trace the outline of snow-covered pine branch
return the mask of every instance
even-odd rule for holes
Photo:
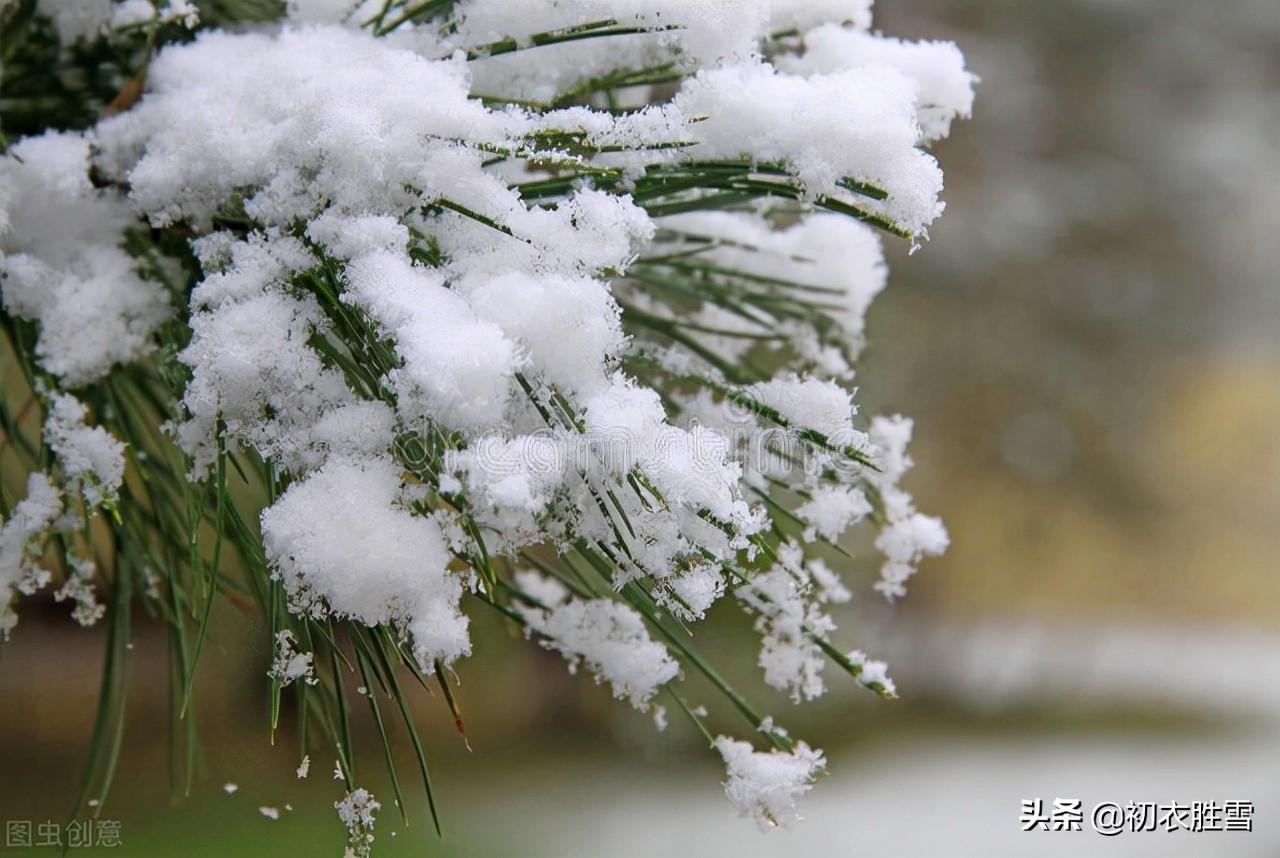
[[[825,758],[759,715],[676,630],[730,592],[757,620],[765,682],[798,701],[822,694],[827,660],[883,696],[895,693],[882,664],[836,648],[830,606],[852,596],[833,568],[841,535],[865,522],[878,529],[884,568],[875,588],[896,599],[922,557],[946,550],[947,532],[900,488],[913,424],[903,417],[860,418],[851,391],[867,308],[886,283],[881,233],[918,243],[941,210],[942,171],[926,147],[971,110],[973,79],[951,43],[906,43],[871,33],[869,2],[614,0],[526,3],[513,0],[290,0],[285,20],[221,28],[181,0],[23,0],[0,11],[11,65],[43,59],[57,111],[42,115],[17,92],[4,92],[7,152],[0,160],[0,243],[5,334],[44,427],[33,433],[23,402],[3,404],[4,454],[30,472],[23,499],[0,495],[0,628],[13,629],[15,597],[48,583],[60,567],[79,604],[98,607],[83,522],[99,515],[112,535],[110,573],[96,584],[117,595],[129,580],[190,645],[182,705],[188,704],[220,566],[237,569],[273,635],[272,696],[301,675],[341,692],[334,629],[345,626],[350,663],[390,692],[395,664],[438,680],[471,651],[467,614],[496,608],[643,711],[668,690],[726,760],[729,799],[764,825],[787,824]],[[705,672],[770,749],[715,735],[675,688],[686,673]],[[352,851],[367,853],[377,802],[351,782],[338,747]],[[68,83],[79,57],[112,46],[116,96]],[[230,494],[229,484],[246,481],[268,500],[261,510]]]

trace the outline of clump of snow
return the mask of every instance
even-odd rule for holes
[[[607,380],[607,372],[625,344],[619,309],[604,282],[587,277],[559,275],[532,276],[516,270],[498,276],[475,278],[476,282],[462,282],[459,287],[476,313],[482,318],[494,324],[522,350],[532,365],[550,383],[568,392],[585,393],[601,387]]]
[[[334,805],[340,820],[348,831],[348,854],[362,858],[367,858],[374,840],[375,813],[381,809],[381,805],[366,788],[357,788],[349,793]]]
[[[696,511],[704,511],[749,535],[764,527],[762,517],[742,499],[739,484],[742,469],[731,458],[727,440],[713,429],[695,426],[687,430],[669,424],[660,397],[653,389],[639,386],[619,374],[610,379],[610,384],[585,401],[585,436],[603,467],[621,476],[638,467],[653,483],[668,503]]]
[[[17,141],[0,160],[0,186],[7,186],[8,230],[0,230],[0,295],[8,312],[40,323],[36,352],[43,366],[73,387],[102,378],[114,364],[132,361],[150,351],[153,331],[172,314],[162,286],[138,276],[133,259],[121,248],[125,230],[137,224],[137,217],[116,189],[95,189],[89,178],[89,140],[81,134],[51,132]]]
[[[295,296],[289,286],[292,277],[318,262],[297,239],[271,232],[241,242],[217,233],[196,242],[207,275],[192,293],[191,341],[178,357],[193,370],[182,400],[189,417],[175,428],[179,443],[193,459],[195,474],[203,474],[216,459],[219,420],[230,438],[249,445],[287,470],[298,473],[320,466],[330,454],[356,456],[386,453],[395,432],[395,415],[385,403],[359,400],[338,371],[326,366],[308,340],[325,326],[322,312],[313,298]]]
[[[281,687],[286,687],[295,681],[302,680],[309,685],[314,685],[319,681],[315,674],[314,657],[313,653],[297,651],[296,640],[291,630],[283,629],[276,634],[276,649],[268,676],[279,681]],[[305,772],[297,776],[305,777]]]
[[[967,118],[971,115],[977,78],[966,70],[963,55],[954,43],[942,41],[910,42],[827,23],[803,33],[804,51],[803,56],[781,55],[775,60],[779,68],[793,74],[831,74],[853,68],[878,67],[896,69],[916,83],[916,115],[922,141],[933,141],[948,135],[953,118]]]
[[[762,830],[778,827],[788,827],[800,819],[796,806],[796,800],[811,789],[813,780],[825,767],[825,758],[821,751],[809,748],[804,742],[797,742],[791,751],[772,750],[767,752],[756,752],[749,743],[719,736],[714,745],[726,762],[728,779],[725,785],[726,796],[741,815],[754,818]]]
[[[445,665],[470,652],[467,618],[457,609],[463,588],[460,578],[445,568],[450,560],[440,528],[432,519],[415,515],[407,508],[405,490],[398,468],[387,458],[352,461],[337,458],[293,485],[261,515],[265,549],[289,595],[293,610],[319,615],[330,612],[369,624],[393,623],[407,629],[413,639],[415,655],[422,670],[433,673],[437,659]]]
[[[835,542],[848,527],[861,521],[872,512],[872,508],[864,493],[858,488],[846,486],[835,486],[816,489],[807,501],[796,509],[795,513],[809,524],[804,534],[805,541],[812,542],[819,536],[826,541]]]
[[[866,434],[854,427],[853,420],[856,410],[849,390],[832,381],[811,377],[803,378],[792,375],[785,375],[752,387],[750,392],[755,399],[775,410],[794,427],[816,431],[832,444],[862,448],[866,443]]]
[[[896,687],[893,681],[887,674],[887,666],[885,662],[870,659],[862,652],[857,649],[847,654],[848,661],[859,670],[857,678],[860,684],[873,689],[885,696],[891,698],[896,697]]]
[[[26,497],[13,507],[9,516],[0,527],[0,637],[7,640],[18,619],[12,603],[17,593],[30,593],[48,583],[51,574],[39,565],[44,536],[62,513],[62,495],[42,472],[34,472],[28,477]]]
[[[905,450],[911,438],[913,425],[911,420],[900,416],[888,417],[879,416],[873,420],[869,435],[871,442],[880,452],[883,472],[870,478],[878,486],[885,512],[885,523],[876,541],[876,547],[887,559],[881,570],[881,580],[874,586],[890,600],[906,595],[905,581],[914,574],[923,556],[936,556],[945,552],[949,544],[949,537],[941,520],[918,512],[910,495],[898,488],[897,483],[913,463]]]
[[[325,247],[329,254],[347,261],[378,250],[404,253],[408,246],[410,237],[407,227],[391,215],[345,215],[330,208],[307,224],[306,234],[309,239]]]
[[[571,671],[583,660],[599,681],[609,681],[615,697],[628,699],[636,708],[643,710],[660,687],[677,676],[678,666],[663,645],[651,639],[640,614],[628,605],[608,599],[580,599],[571,597],[566,589],[553,580],[525,570],[517,575],[517,583],[543,606],[521,605],[517,608],[530,630],[542,638],[545,646],[561,652],[569,661]]]
[[[397,392],[400,412],[408,420],[438,419],[451,428],[473,432],[502,422],[515,372],[523,362],[517,349],[496,324],[482,320],[458,293],[445,287],[441,275],[410,263],[405,257],[381,250],[355,259],[347,268],[350,300],[362,308],[395,340],[404,363],[389,376]]]
[[[868,66],[804,78],[781,73],[772,66],[762,62],[706,69],[684,83],[673,104],[687,116],[707,116],[706,120],[691,126],[697,145],[687,150],[691,156],[705,158],[745,158],[759,162],[779,162],[788,166],[811,197],[841,194],[840,180],[848,178],[876,186],[889,193],[886,201],[858,200],[859,205],[885,214],[910,233],[920,233],[941,211],[942,173],[933,157],[915,146],[919,135],[915,109],[916,83],[901,72],[886,66]]]
[[[890,599],[905,595],[905,581],[914,573],[922,557],[942,555],[950,544],[947,531],[939,518],[917,513],[909,497],[898,491],[885,494],[889,523],[876,539],[876,547],[888,558],[882,569],[882,580],[874,586]]]
[[[92,508],[114,499],[123,481],[125,464],[124,445],[103,428],[86,424],[87,409],[79,400],[68,394],[55,394],[50,398],[48,413],[44,426],[44,439],[57,457],[62,467],[68,491],[82,493],[87,504]]]
[[[70,564],[68,574],[62,586],[54,592],[55,601],[60,602],[70,599],[74,604],[71,616],[81,626],[90,626],[95,624],[105,615],[106,607],[98,601],[96,592],[93,586],[93,580],[97,572],[96,565],[92,560],[71,555],[68,559]]]
[[[568,441],[562,434],[541,432],[507,439],[492,435],[479,438],[464,450],[450,451],[445,458],[446,469],[463,475],[466,492],[481,519],[496,530],[499,542],[515,545],[536,543],[542,538],[538,518],[562,486],[572,457]]]
[[[818,598],[822,601],[836,603],[844,603],[852,600],[852,592],[848,589],[835,571],[821,558],[813,558],[803,565],[816,586]]]
[[[665,606],[674,614],[688,621],[702,619],[707,611],[725,592],[725,578],[711,565],[703,564],[681,574],[672,576],[664,580],[674,597],[664,601]]]
[[[318,353],[308,345],[308,339],[323,317],[314,299],[294,297],[283,287],[289,273],[306,263],[304,258],[281,259],[276,252],[293,240],[282,240],[273,247],[253,243],[236,245],[229,267],[208,277],[192,294],[191,339],[179,358],[193,370],[182,401],[190,417],[176,428],[178,438],[185,451],[194,458],[196,474],[203,473],[217,457],[216,429],[220,420],[229,435],[253,446],[263,457],[275,459],[287,470],[300,470],[321,460],[309,433],[326,413],[356,401],[340,373],[324,366]]]
[[[258,189],[244,200],[246,212],[268,224],[288,224],[295,218],[311,218],[323,203],[346,211],[397,212],[412,208],[425,195],[429,198],[457,191],[459,169],[475,171],[481,155],[452,141],[503,143],[512,120],[468,98],[467,67],[455,62],[434,62],[386,44],[363,33],[336,27],[311,27],[278,34],[206,32],[193,45],[162,51],[149,68],[150,93],[134,109],[101,122],[95,134],[102,151],[98,162],[108,174],[129,181],[131,199],[159,225],[182,219],[204,224],[232,194],[244,188]],[[456,200],[474,206],[478,200]]]
[[[826,691],[821,672],[825,664],[824,655],[816,642],[835,628],[831,619],[810,597],[808,584],[782,565],[776,564],[767,571],[756,575],[735,591],[739,599],[757,614],[756,630],[763,636],[758,664],[763,668],[766,684],[790,694],[794,702],[819,697]]]

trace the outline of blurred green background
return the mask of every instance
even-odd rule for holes
[[[837,614],[839,641],[887,658],[904,699],[889,705],[830,676],[833,692],[817,704],[798,708],[772,690],[754,694],[762,709],[827,751],[831,770],[801,808],[808,819],[794,831],[761,835],[723,801],[720,765],[674,712],[665,732],[488,616],[477,616],[476,655],[459,666],[465,742],[439,696],[417,698],[446,836],[433,835],[405,736],[397,735],[411,824],[398,820],[371,723],[358,719],[359,779],[383,801],[375,855],[571,857],[575,856],[1280,855],[1280,684],[1280,288],[1280,5],[1273,0],[1059,0],[882,0],[876,25],[894,36],[956,39],[982,81],[975,115],[937,148],[946,173],[948,210],[919,254],[891,246],[891,287],[873,308],[862,386],[864,412],[899,411],[916,418],[915,471],[907,480],[924,510],[944,516],[954,541],[946,558],[926,562],[907,599],[889,607],[870,589],[876,561],[864,550],[847,571],[856,602]],[[332,761],[313,755],[311,777],[298,781],[296,740],[287,727],[271,747],[266,730],[266,642],[254,623],[229,607],[219,614],[197,693],[203,771],[189,798],[174,798],[168,778],[166,641],[158,624],[136,626],[128,729],[115,788],[102,817],[121,820],[124,855],[340,855]],[[61,821],[74,793],[93,715],[102,633],[71,626],[61,606],[29,603],[12,642],[0,650],[0,818]],[[1021,834],[1021,798],[1097,801],[1254,801],[1252,834]],[[761,689],[747,620],[725,603],[704,630],[731,679]]]

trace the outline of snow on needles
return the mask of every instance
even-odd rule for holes
[[[754,817],[763,830],[776,826],[787,827],[800,819],[795,801],[812,787],[812,781],[825,767],[825,759],[821,751],[813,750],[800,741],[791,752],[774,751],[756,752],[749,743],[721,736],[716,739],[715,746],[727,763],[728,775],[724,790],[730,802],[742,815]]]
[[[282,23],[229,31],[206,28],[152,58],[142,99],[82,132],[49,132],[16,141],[0,159],[0,298],[7,313],[33,322],[49,476],[37,471],[0,530],[0,632],[14,627],[13,598],[50,582],[40,563],[48,538],[128,496],[122,428],[97,386],[122,366],[141,362],[182,383],[168,430],[193,481],[206,483],[249,452],[267,465],[273,492],[260,520],[265,559],[295,615],[389,626],[427,674],[471,653],[467,603],[502,600],[533,637],[643,711],[688,666],[653,634],[655,616],[696,623],[727,591],[756,619],[764,681],[797,702],[823,694],[835,605],[854,597],[824,553],[866,520],[878,526],[882,594],[897,599],[922,558],[946,550],[947,531],[901,488],[912,427],[909,419],[859,416],[852,386],[868,308],[887,282],[878,230],[918,242],[941,211],[942,170],[926,146],[971,112],[974,79],[951,43],[900,41],[872,33],[869,0],[568,0],[558,3],[460,0],[438,20],[412,21],[401,6],[347,0],[288,0]],[[825,758],[802,742],[769,752],[720,736],[730,802],[765,826],[788,825]],[[190,4],[39,1],[66,46],[169,23],[198,27]],[[280,628],[269,675],[281,685],[319,681],[302,636]],[[71,599],[81,622],[99,617],[92,562],[71,556],[58,599]],[[337,804],[357,855],[368,851],[377,802],[362,789]],[[603,577],[583,588],[519,565],[550,555],[589,562]],[[864,686],[892,696],[886,667],[857,652],[835,659]],[[157,264],[157,235],[184,248]]]
[[[885,190],[889,197],[883,204],[867,201],[864,205],[881,209],[911,233],[921,232],[941,211],[942,173],[932,156],[914,146],[919,135],[915,106],[916,84],[892,67],[871,66],[801,77],[781,73],[769,63],[732,65],[701,71],[686,83],[674,102],[687,115],[707,116],[692,132],[697,142],[690,154],[708,158],[736,158],[787,164],[811,197],[838,193],[842,179],[854,179]]]
[[[433,519],[411,514],[397,466],[389,459],[368,459],[357,462],[336,458],[293,486],[261,516],[265,548],[294,604],[320,617],[332,612],[370,625],[390,623],[410,632],[419,664],[430,673],[437,659],[446,665],[470,652],[467,618],[457,609],[463,582],[445,569],[450,559],[443,534]]]
[[[46,442],[56,455],[62,466],[67,487],[72,490],[79,488],[90,507],[98,507],[105,501],[113,501],[123,481],[125,465],[124,445],[99,426],[86,426],[86,407],[69,394],[55,394],[50,401],[44,431]]]
[[[117,190],[95,188],[89,178],[90,141],[79,134],[51,132],[18,141],[0,161],[0,184],[7,196],[8,230],[0,229],[0,296],[7,311],[41,324],[36,352],[45,368],[73,386],[100,379],[116,364],[134,360],[151,350],[150,335],[173,312],[161,284],[139,278],[134,260],[121,248],[126,230],[141,225],[137,215]]]
[[[36,472],[31,474],[28,480],[26,497],[16,505],[0,527],[0,635],[7,639],[18,619],[11,603],[19,592],[29,593],[48,582],[50,575],[40,565],[44,532],[51,527],[62,509],[60,494],[44,474]]]
[[[973,87],[978,78],[965,70],[963,57],[955,43],[933,41],[909,42],[826,23],[803,34],[804,55],[784,55],[778,59],[778,67],[787,72],[799,74],[830,74],[859,67],[883,67],[896,69],[915,83],[916,118],[923,141],[933,141],[948,135],[953,118],[967,118],[971,115],[974,96]]]
[[[518,584],[544,607],[525,605],[518,608],[530,630],[542,637],[546,646],[559,651],[568,659],[572,671],[580,660],[585,661],[599,681],[609,681],[615,697],[627,699],[642,711],[659,688],[677,675],[678,666],[663,645],[651,640],[641,615],[627,605],[608,599],[571,599],[567,590],[556,582],[532,572],[523,572],[517,578]]]

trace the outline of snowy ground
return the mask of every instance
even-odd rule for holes
[[[1280,810],[1280,786],[1273,767],[1280,750],[1280,735],[1273,733],[1202,747],[1184,741],[1118,740],[969,741],[961,738],[911,743],[909,748],[887,750],[881,759],[870,759],[861,771],[842,770],[824,781],[805,803],[806,820],[794,830],[762,836],[728,811],[721,797],[693,783],[645,782],[616,791],[615,772],[581,780],[575,788],[555,786],[517,796],[493,797],[508,812],[527,804],[530,818],[523,841],[538,848],[524,854],[583,858],[670,855],[703,856],[934,856],[1275,856],[1280,849],[1276,810]],[[1257,804],[1254,833],[1123,833],[1111,839],[1092,833],[1021,832],[1018,821],[1020,797],[1080,797],[1087,802],[1144,798],[1161,802],[1245,796]],[[551,808],[574,807],[572,826]],[[635,836],[615,837],[618,831],[631,831]]]
[[[1053,736],[892,736],[874,751],[841,761],[804,803],[805,821],[794,830],[761,837],[751,825],[733,817],[718,793],[691,779],[633,780],[620,787],[617,768],[580,772],[577,778],[522,783],[512,791],[489,792],[492,805],[525,819],[522,854],[582,858],[666,855],[705,856],[984,856],[1274,856],[1280,853],[1280,797],[1280,694],[1273,681],[1280,658],[1280,638],[1123,627],[1078,631],[1008,628],[975,634],[934,626],[931,633],[902,629],[902,640],[913,639],[938,680],[945,676],[955,692],[975,684],[981,665],[998,665],[1001,674],[983,697],[993,706],[1016,703],[1019,699],[1103,700],[1123,691],[1131,700],[1167,701],[1171,711],[1210,711],[1239,725],[1233,729],[1190,730],[1155,736],[1142,728]],[[1087,808],[1100,801],[1254,801],[1254,832],[1124,832],[1110,839],[1086,829],[1080,833],[1022,832],[1019,820],[1021,798],[1081,798]]]
[[[939,706],[924,722],[886,729],[881,702],[833,690],[836,711],[851,705],[847,730],[828,725],[810,735],[832,753],[831,771],[801,803],[805,820],[793,830],[760,835],[750,821],[736,818],[715,783],[723,771],[695,746],[686,758],[650,754],[654,738],[643,719],[635,719],[637,745],[632,748],[586,743],[576,756],[573,745],[493,748],[477,727],[475,754],[434,757],[433,773],[440,791],[446,839],[437,839],[417,807],[411,827],[398,822],[373,760],[364,769],[387,806],[379,821],[378,854],[384,858],[651,858],[828,858],[949,858],[1021,856],[1219,856],[1269,858],[1280,855],[1280,690],[1275,682],[1280,636],[1125,624],[1095,627],[1010,623],[954,624],[902,616],[878,629],[872,619],[861,622],[858,636],[877,641],[903,691],[902,716]],[[129,855],[197,856],[329,854],[341,831],[330,809],[335,789],[319,757],[307,782],[293,778],[290,743],[268,751],[255,730],[211,758],[190,799],[169,802],[163,752],[128,748],[110,810],[126,823]],[[1127,833],[1109,839],[1094,833],[1021,832],[1021,799],[1080,798],[1087,807],[1102,801],[1254,801],[1253,833]],[[78,696],[89,701],[93,681],[79,660],[80,668],[46,685],[9,735],[38,746],[31,728],[66,718],[69,707],[55,689],[82,683]],[[44,819],[50,786],[34,790],[23,778],[0,797],[0,808],[13,817]],[[10,748],[14,771],[47,763],[47,748],[34,758]],[[275,821],[260,816],[258,805],[294,806]],[[79,745],[61,773],[70,784],[79,770]],[[837,737],[877,729],[870,740],[842,746]],[[239,709],[240,703],[228,700],[206,723]],[[235,795],[224,794],[220,785],[232,779],[241,786]],[[1086,714],[1056,722],[1046,712]]]

